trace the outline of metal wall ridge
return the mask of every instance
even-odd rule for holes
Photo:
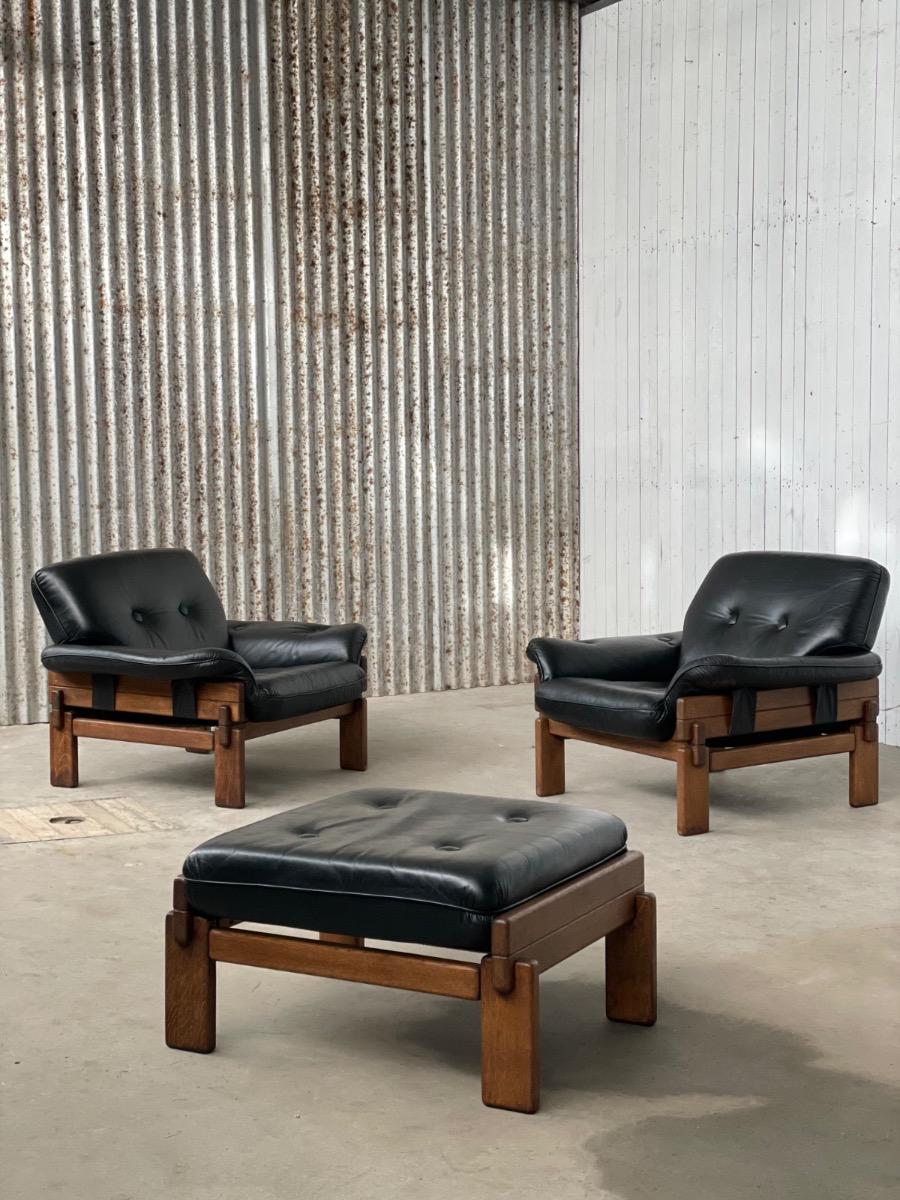
[[[574,634],[577,622],[576,194],[578,10],[574,0],[232,0],[0,0],[0,593],[0,723],[26,722],[45,716],[39,654],[46,638],[27,591],[30,574],[46,561],[130,546],[186,544],[203,560],[231,616],[364,621],[369,628],[373,695],[494,684],[525,679],[524,645],[533,633]]]

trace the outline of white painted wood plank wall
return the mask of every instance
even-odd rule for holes
[[[580,162],[581,613],[583,637],[680,628],[684,609],[712,560],[734,549],[796,549],[867,555],[889,566],[895,582],[877,649],[884,659],[882,737],[900,745],[900,21],[897,0],[622,0],[582,20]]]

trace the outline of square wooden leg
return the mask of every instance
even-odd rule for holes
[[[535,723],[536,794],[541,798],[565,793],[565,739],[551,733],[549,719],[540,715]]]
[[[532,1114],[538,1110],[540,1098],[539,1069],[539,976],[536,962],[516,961],[513,988],[507,995],[495,990],[491,957],[486,957],[481,964],[482,1096],[484,1105]]]
[[[607,935],[605,942],[606,972],[606,1014],[610,1020],[647,1025],[655,1024],[657,1014],[656,903],[653,894],[643,893],[636,896],[634,916],[631,922]]]
[[[877,725],[873,733],[868,731],[866,725],[856,725],[852,728],[855,735],[855,749],[849,753],[849,804],[854,807],[872,806],[878,803],[879,793],[879,763],[877,733]]]
[[[245,744],[242,730],[230,729],[227,744],[217,739],[215,747],[215,804],[220,807],[241,808],[245,807]]]
[[[168,1047],[207,1054],[216,1048],[216,986],[215,963],[209,956],[209,938],[210,922],[202,918],[171,912],[166,917],[165,990],[165,1039]],[[176,938],[176,927],[187,930],[187,942],[183,945]]]
[[[346,770],[365,771],[367,767],[367,701],[363,698],[355,702],[353,711],[340,719],[340,767]]]
[[[51,715],[49,731],[50,745],[50,778],[51,786],[73,788],[78,786],[78,751],[77,740],[73,733],[73,717],[70,711]]]
[[[688,836],[709,832],[709,771],[708,760],[699,766],[694,764],[692,748],[686,744],[683,748],[679,748],[677,760],[677,833],[682,836]]]

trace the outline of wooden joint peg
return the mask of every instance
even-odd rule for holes
[[[219,745],[226,747],[230,746],[232,729],[231,709],[229,705],[218,705],[218,714],[217,739]]]
[[[694,722],[691,726],[691,732],[690,741],[692,765],[696,767],[705,767],[708,762],[708,752],[706,744],[705,726],[700,722]]]
[[[866,701],[863,706],[863,737],[866,742],[876,742],[878,739],[877,718],[879,710],[878,700],[871,699]]]
[[[64,725],[64,692],[58,688],[52,688],[50,691],[50,722],[53,729],[62,730]]]
[[[515,959],[497,956],[490,958],[493,988],[498,994],[507,995],[512,992],[515,982]]]

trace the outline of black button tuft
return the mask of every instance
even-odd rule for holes
[[[178,610],[183,616],[188,617],[190,610],[186,604],[182,602],[178,605]]]
[[[144,619],[143,614],[137,610],[133,610],[132,615],[134,620],[138,623],[143,623]]]

